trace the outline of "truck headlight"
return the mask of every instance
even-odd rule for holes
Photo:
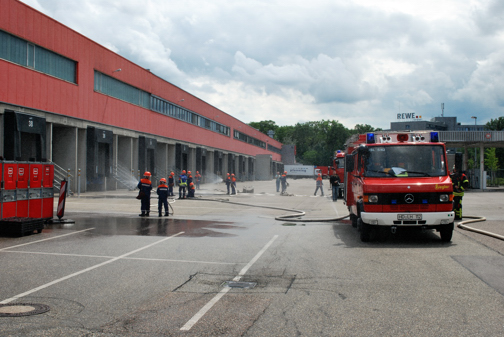
[[[376,195],[369,195],[369,202],[372,203],[377,203],[378,201],[378,196]]]
[[[448,202],[449,200],[449,195],[447,194],[441,194],[439,197],[440,202]]]

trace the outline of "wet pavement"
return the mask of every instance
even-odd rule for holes
[[[93,230],[88,233],[99,235],[127,235],[150,236],[170,236],[183,231],[183,236],[190,237],[203,237],[207,236],[214,237],[220,237],[233,236],[235,235],[224,231],[241,227],[229,222],[208,221],[204,220],[178,219],[167,217],[151,217],[147,218],[143,217],[91,217],[79,219],[72,227],[73,230],[81,230],[93,227]],[[68,228],[68,225],[52,224],[48,224],[45,229],[50,230]]]

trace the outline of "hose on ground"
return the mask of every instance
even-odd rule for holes
[[[350,216],[346,215],[341,217],[326,219],[291,219],[296,218],[307,215],[304,211],[286,208],[272,206],[258,205],[249,204],[236,202],[232,202],[227,199],[211,199],[199,198],[195,200],[197,200],[218,202],[231,204],[244,206],[251,207],[263,208],[279,210],[292,212],[296,212],[293,214],[289,214],[273,218],[278,221],[301,222],[332,222],[341,220]]]
[[[463,218],[468,218],[472,220],[466,220],[459,223],[458,223],[457,227],[466,230],[474,232],[485,235],[502,240],[504,240],[504,236],[494,233],[482,230],[467,226],[464,224],[471,223],[485,221],[486,221],[486,217],[472,216],[463,216]]]

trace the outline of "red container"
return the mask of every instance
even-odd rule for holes
[[[42,218],[53,219],[54,199],[54,192],[53,188],[54,184],[54,164],[43,164],[43,175],[42,184],[43,188],[42,193]]]
[[[3,162],[2,183],[2,201],[1,218],[16,217],[17,197],[16,199],[17,176],[18,171],[17,168],[17,163],[11,162]]]
[[[43,167],[43,163],[30,163],[29,166],[30,179],[29,186],[29,212],[28,216],[31,218],[42,218],[42,189]]]
[[[16,216],[22,218],[28,217],[28,208],[29,204],[28,197],[29,175],[29,163],[17,163],[17,192],[16,190],[17,203]]]

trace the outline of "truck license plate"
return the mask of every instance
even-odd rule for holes
[[[399,219],[397,220],[422,220],[422,214],[398,214],[397,218]]]

